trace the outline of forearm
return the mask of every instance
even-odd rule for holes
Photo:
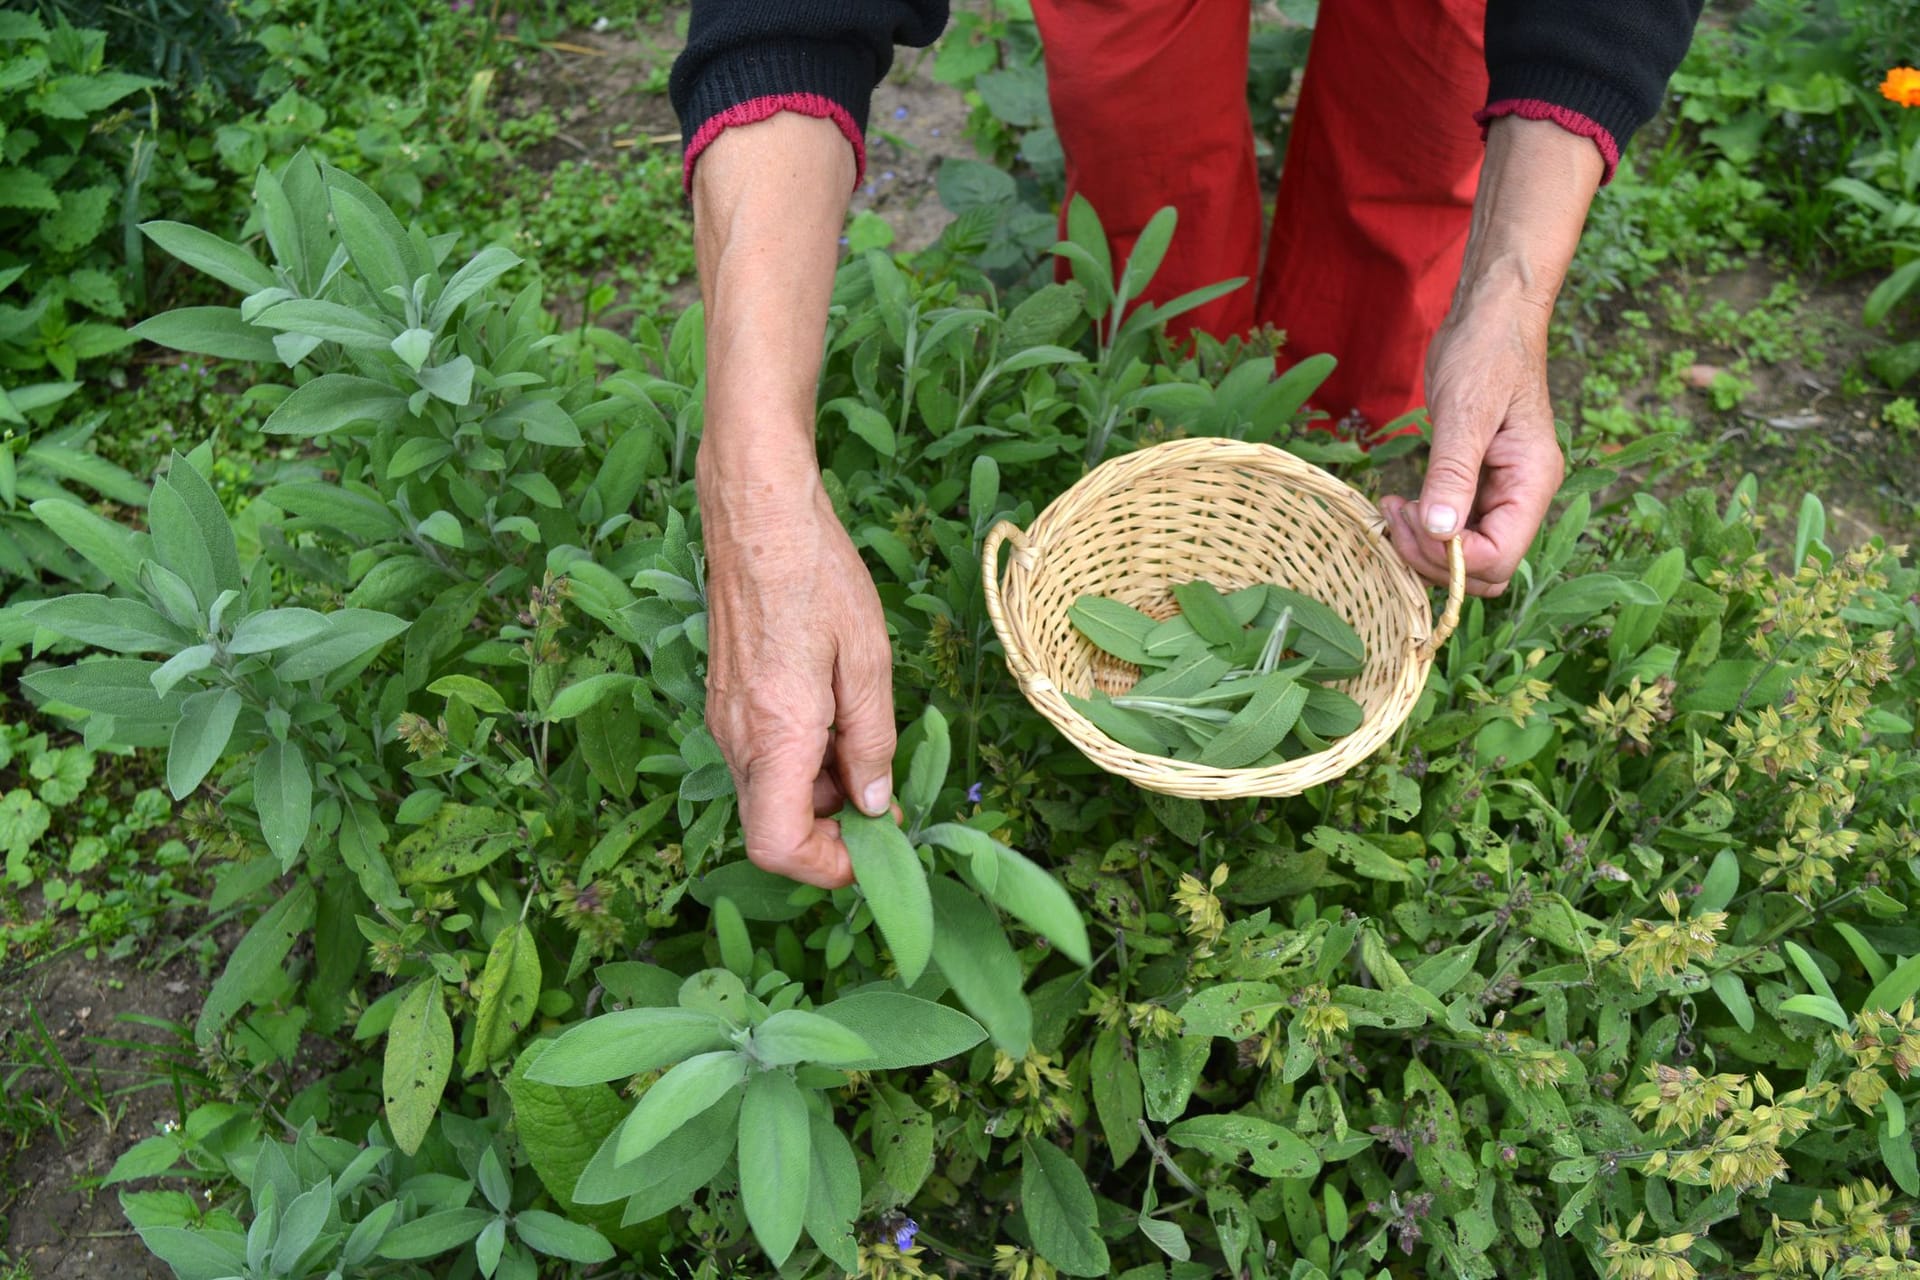
[[[1507,117],[1493,121],[1488,130],[1487,153],[1473,212],[1468,247],[1452,309],[1456,316],[1473,307],[1494,303],[1539,309],[1543,324],[1552,307],[1571,262],[1595,191],[1603,177],[1604,161],[1591,142],[1549,122]]]
[[[694,173],[693,200],[697,259],[706,316],[707,398],[700,471],[745,480],[813,462],[815,403],[827,312],[854,168],[852,150],[833,122],[783,113],[757,124],[729,129],[707,149]]]

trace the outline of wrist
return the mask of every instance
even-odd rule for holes
[[[1590,142],[1552,123],[1509,116],[1492,121],[1488,130],[1487,155],[1474,205],[1471,229],[1453,309],[1458,312],[1492,307],[1537,316],[1542,324],[1550,314],[1578,243],[1590,203],[1602,175],[1601,160]]]
[[[731,519],[758,509],[786,508],[811,502],[821,483],[810,423],[802,427],[759,419],[735,420],[709,421],[696,453],[694,471],[698,498],[710,512]]]
[[[1501,315],[1544,327],[1550,320],[1564,271],[1550,262],[1543,263],[1519,253],[1488,253],[1480,254],[1465,267],[1450,310],[1450,320],[1467,315]]]

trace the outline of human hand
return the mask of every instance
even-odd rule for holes
[[[1528,550],[1566,473],[1548,397],[1546,357],[1548,322],[1605,164],[1592,141],[1550,122],[1508,116],[1492,122],[1460,280],[1451,311],[1428,348],[1427,385],[1434,434],[1427,478],[1417,503],[1391,496],[1382,502],[1394,544],[1411,566],[1436,585],[1448,579],[1447,541],[1461,535],[1468,591],[1486,597],[1502,593]]]
[[[1394,545],[1406,561],[1427,580],[1444,586],[1448,577],[1448,540],[1461,533],[1469,592],[1489,596],[1501,594],[1530,546],[1565,475],[1564,459],[1556,437],[1547,386],[1545,353],[1547,313],[1529,303],[1492,302],[1455,309],[1429,348],[1427,379],[1434,435],[1427,476],[1418,502],[1391,495],[1382,501]]]
[[[895,737],[891,692],[891,652],[877,591],[822,488],[815,453],[815,403],[840,233],[856,168],[852,148],[831,121],[783,111],[761,122],[727,128],[700,156],[693,183],[696,249],[706,313],[706,406],[696,474],[708,565],[708,724],[734,777],[749,859],[765,870],[825,888],[845,886],[853,880],[849,852],[832,815],[848,803],[875,817],[888,811]]]
[[[776,481],[737,479],[702,459],[698,481],[708,568],[709,644],[707,722],[734,777],[749,859],[764,870],[829,889],[853,882],[850,856],[833,816],[850,801],[869,816],[889,812],[896,736],[892,701],[890,644],[877,591],[808,459]]]

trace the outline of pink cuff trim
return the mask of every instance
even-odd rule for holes
[[[788,93],[759,97],[737,104],[707,119],[697,130],[686,149],[683,171],[683,186],[690,195],[695,163],[699,155],[727,128],[761,122],[783,111],[834,121],[853,148],[856,162],[855,189],[864,177],[865,157],[864,140],[850,113],[838,103],[822,95],[811,93]]]
[[[1620,159],[1620,152],[1617,142],[1609,131],[1586,115],[1558,105],[1537,99],[1506,99],[1490,104],[1475,114],[1474,121],[1481,125],[1484,139],[1486,127],[1492,120],[1503,116],[1516,115],[1526,120],[1549,121],[1576,135],[1593,141],[1601,153],[1605,166],[1601,186],[1612,180]]]

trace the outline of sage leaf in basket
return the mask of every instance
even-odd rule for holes
[[[1316,735],[1303,721],[1296,724],[1288,740],[1289,744],[1298,743],[1298,749],[1287,753],[1291,756],[1313,754],[1329,749],[1332,743]]]
[[[1171,589],[1180,613],[1158,623],[1142,612],[1100,597],[1082,596],[1070,612],[1074,625],[1110,655],[1140,667],[1143,674],[1125,694],[1066,695],[1067,701],[1108,738],[1132,751],[1230,769],[1259,768],[1327,749],[1330,741],[1354,732],[1364,722],[1364,710],[1351,697],[1327,683],[1357,675],[1364,668],[1365,646],[1358,634],[1330,606],[1289,589],[1263,583],[1226,593],[1198,578]]]
[[[1235,620],[1221,594],[1209,583],[1202,579],[1174,586],[1173,595],[1180,609],[1180,614],[1208,644],[1213,646],[1236,645],[1245,636],[1245,626]]]
[[[1269,601],[1261,620],[1269,613],[1276,619],[1282,610],[1289,610],[1294,632],[1294,647],[1301,653],[1331,662],[1343,659],[1356,667],[1364,662],[1365,650],[1362,640],[1350,625],[1327,605],[1302,593],[1274,585],[1268,587]]]
[[[1116,707],[1105,694],[1097,692],[1087,699],[1066,693],[1067,702],[1104,734],[1128,749],[1150,755],[1163,755],[1180,740],[1176,737],[1169,739],[1160,722],[1151,716]]]
[[[1177,615],[1159,623],[1146,635],[1143,647],[1150,662],[1162,662],[1187,651],[1195,644],[1205,645],[1210,643],[1199,635],[1192,623],[1183,616]]]
[[[1200,694],[1215,687],[1231,669],[1230,663],[1203,646],[1196,646],[1162,670],[1146,676],[1129,691],[1131,696],[1144,697],[1179,698]]]
[[[1075,627],[1099,648],[1118,659],[1138,665],[1145,665],[1149,659],[1144,647],[1147,635],[1157,624],[1151,617],[1117,601],[1097,596],[1082,596],[1069,610],[1069,618]]]
[[[1356,660],[1321,658],[1314,659],[1314,679],[1321,682],[1334,682],[1358,677],[1364,671],[1364,662]],[[1309,644],[1317,643],[1310,640]]]
[[[1242,627],[1251,626],[1264,608],[1269,598],[1267,584],[1255,584],[1226,594],[1225,601],[1232,616]]]
[[[1293,730],[1308,697],[1308,687],[1288,676],[1276,673],[1262,678],[1246,705],[1202,748],[1199,759],[1202,764],[1223,768],[1245,768],[1254,766],[1275,751]]]
[[[1321,739],[1338,738],[1356,731],[1364,720],[1364,711],[1356,701],[1341,691],[1317,684],[1309,687],[1306,702],[1301,712],[1299,724]]]

